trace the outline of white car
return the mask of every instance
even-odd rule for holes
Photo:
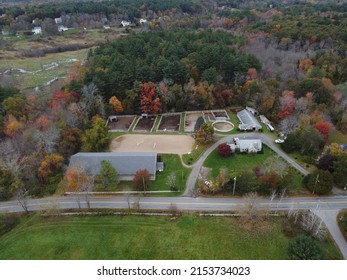
[[[280,144],[286,142],[282,139],[276,139],[275,142],[276,143]]]

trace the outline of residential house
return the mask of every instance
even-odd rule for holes
[[[123,27],[128,27],[131,23],[127,21],[123,20],[122,19],[121,24]]]
[[[71,156],[69,167],[74,166],[80,167],[90,174],[94,175],[99,174],[101,167],[101,160],[109,161],[116,170],[120,176],[120,180],[125,181],[132,181],[137,171],[141,169],[147,169],[150,175],[150,180],[156,180],[156,171],[162,171],[164,167],[162,162],[157,162],[157,153],[153,152],[116,152],[94,153],[87,153],[81,152]]]
[[[42,34],[42,28],[40,27],[34,27],[32,30],[32,34],[33,32],[35,36],[36,35]]]
[[[262,143],[261,139],[257,138],[234,138],[233,143],[228,144],[233,152],[234,152],[237,150],[241,151],[239,152],[253,153],[257,153],[262,151]]]

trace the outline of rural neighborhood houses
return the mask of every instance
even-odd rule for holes
[[[120,181],[132,181],[136,172],[141,169],[147,169],[150,176],[150,180],[155,180],[157,171],[163,171],[163,163],[157,161],[157,153],[153,152],[102,152],[98,153],[88,152],[81,152],[71,156],[69,167],[79,167],[83,168],[86,172],[92,175],[96,175],[99,174],[101,166],[101,160],[109,161],[116,170],[120,177]]]

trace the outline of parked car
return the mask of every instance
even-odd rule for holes
[[[286,142],[282,139],[276,139],[275,142],[276,143],[280,144]]]

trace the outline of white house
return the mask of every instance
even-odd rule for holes
[[[131,23],[127,21],[123,20],[122,19],[121,24],[124,28],[125,27],[129,26]]]
[[[257,138],[234,138],[234,143],[232,143],[228,144],[234,153],[237,148],[240,152],[255,153],[262,151],[262,143],[261,139]]]
[[[56,18],[54,19],[56,24],[61,25],[62,24],[62,20],[60,16],[59,18]]]
[[[139,24],[143,24],[148,22],[146,21],[148,20],[141,18],[139,22],[141,23]]]
[[[32,30],[32,34],[33,32],[35,36],[36,35],[42,34],[42,28],[40,27],[34,27]]]
[[[58,28],[59,33],[60,32],[64,32],[68,30],[68,28],[62,25],[59,25]]]

